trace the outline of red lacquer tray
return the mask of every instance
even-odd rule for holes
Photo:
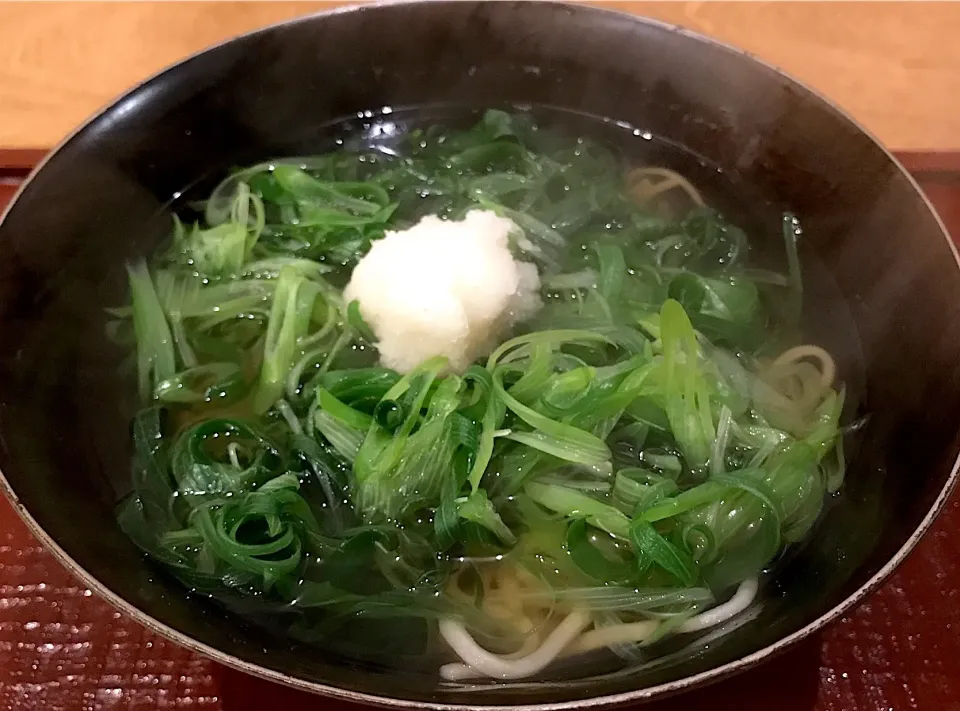
[[[115,709],[189,709],[199,711],[248,711],[312,709],[364,711],[362,707],[304,694],[222,667],[158,637],[96,597],[40,547],[4,499],[0,503],[0,711],[87,711]],[[955,552],[960,539],[960,491],[924,540],[884,587],[836,625],[771,662],[709,688],[643,707],[645,711],[677,711],[701,708],[722,711],[960,711],[960,559]],[[952,232],[960,238],[960,154],[907,154],[900,157],[921,183]],[[43,154],[39,151],[0,151],[0,209],[32,166]]]

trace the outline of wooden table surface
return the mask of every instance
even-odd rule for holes
[[[604,2],[605,6],[654,17],[708,34],[752,52],[795,75],[847,109],[892,148],[899,150],[944,150],[960,148],[960,43],[956,38],[960,24],[960,3],[890,2],[819,3],[765,2]],[[344,3],[292,2],[93,2],[37,3],[0,1],[0,147],[40,147],[54,145],[65,133],[122,91],[184,56],[229,37],[253,28]]]

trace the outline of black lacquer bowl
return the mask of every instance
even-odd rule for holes
[[[5,491],[45,545],[96,591],[147,626],[225,663],[305,690],[410,708],[513,705],[586,706],[645,699],[703,683],[754,664],[824,626],[874,589],[906,555],[929,525],[954,484],[960,417],[960,278],[957,257],[934,211],[899,164],[869,135],[829,103],[775,70],[739,52],[671,27],[597,9],[546,3],[414,2],[331,12],[256,32],[192,57],[138,87],[98,115],[58,148],[29,179],[0,224],[0,455]],[[811,541],[776,572],[759,615],[714,644],[659,669],[608,674],[566,683],[461,689],[440,687],[436,675],[399,670],[370,670],[314,648],[306,649],[241,625],[211,604],[187,596],[177,584],[148,564],[115,524],[115,504],[129,490],[129,415],[134,404],[128,384],[116,376],[117,356],[105,340],[103,308],[124,300],[123,260],[152,248],[169,226],[165,215],[173,195],[239,164],[314,150],[329,137],[333,119],[384,114],[383,108],[464,106],[549,106],[619,120],[684,146],[734,179],[759,190],[767,202],[797,212],[805,225],[804,251],[817,257],[842,295],[813,311],[809,337],[836,348],[858,393],[862,409],[871,413],[842,496],[833,504]]]

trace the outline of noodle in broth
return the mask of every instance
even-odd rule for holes
[[[192,589],[288,634],[364,657],[385,646],[437,666],[442,680],[520,679],[541,675],[558,659],[606,649],[629,661],[654,649],[658,639],[716,629],[755,605],[762,575],[784,548],[805,538],[844,476],[839,420],[845,398],[833,357],[823,348],[798,339],[800,287],[796,218],[785,216],[786,276],[749,266],[747,237],[715,210],[688,177],[666,167],[634,164],[599,144],[539,128],[527,115],[488,111],[473,128],[416,130],[395,152],[349,150],[263,163],[235,172],[213,190],[196,225],[175,221],[171,245],[148,261],[130,265],[131,307],[113,312],[132,333],[144,406],[134,423],[134,492],[120,510],[120,524],[140,547]],[[363,303],[343,296],[351,274],[373,245],[434,215],[453,225],[472,209],[509,220],[512,255],[537,269],[543,306],[498,333],[498,340],[464,369],[432,356],[405,373],[384,366],[379,359],[379,336]]]

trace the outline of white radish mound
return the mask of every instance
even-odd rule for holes
[[[492,348],[502,330],[533,315],[541,306],[539,276],[535,265],[515,260],[510,250],[510,236],[518,230],[513,222],[490,211],[470,210],[460,222],[428,215],[407,230],[387,232],[356,265],[344,294],[345,302],[358,301],[360,313],[374,333],[382,365],[405,374],[432,356],[446,356],[453,372],[460,372]]]

